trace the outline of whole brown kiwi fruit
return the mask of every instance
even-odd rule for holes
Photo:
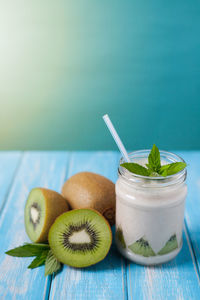
[[[115,209],[116,203],[115,190],[115,186],[113,182],[101,175],[90,172],[81,172],[74,175],[67,180],[64,184],[62,188],[62,194],[69,204],[72,209],[76,209],[87,208],[94,209],[101,213],[109,222],[112,226],[115,222]]]
[[[25,209],[24,215],[25,221],[25,228],[28,235],[30,239],[34,242],[46,242],[48,239],[48,233],[51,226],[54,222],[57,217],[63,213],[69,210],[69,206],[65,198],[60,194],[52,190],[44,188],[33,188],[30,192],[27,199]]]

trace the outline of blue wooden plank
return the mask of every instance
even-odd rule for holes
[[[86,300],[102,299],[110,300],[123,299],[127,299],[126,280],[126,273],[124,261],[122,257],[117,253],[114,243],[109,254],[102,262],[101,262],[91,267],[83,269],[74,269],[64,265],[63,271],[54,278],[52,282],[50,294],[50,299]],[[103,175],[109,178],[115,182],[117,178],[117,167],[119,158],[119,154],[114,152],[81,152],[72,154],[70,162],[69,170],[67,177],[81,171],[92,171]]]
[[[128,263],[127,277],[128,281],[128,293],[130,299],[139,299],[144,300],[148,299],[152,300],[163,299],[173,299],[198,300],[200,293],[200,287],[198,278],[196,272],[196,266],[194,266],[194,262],[190,252],[186,237],[184,232],[183,239],[183,248],[181,252],[177,257],[177,258],[166,264],[160,266],[152,267],[145,267],[137,265],[133,263]]]
[[[188,169],[188,191],[189,189],[186,205],[186,225],[189,229],[189,233],[184,227],[183,240],[183,248],[177,258],[170,262],[156,267],[143,267],[130,262],[128,264],[127,274],[128,284],[128,294],[130,299],[148,299],[152,300],[163,299],[173,299],[198,300],[200,296],[200,285],[198,267],[197,267],[195,255],[199,258],[199,238],[200,226],[199,222],[200,210],[200,191],[199,186],[200,178],[198,174],[200,167],[200,152],[196,153],[185,153],[181,152],[180,154],[187,162],[189,164]],[[192,251],[194,246],[195,252]],[[192,243],[191,245],[190,239],[192,239]]]
[[[78,270],[65,266],[62,272],[58,274],[51,284],[50,299],[89,299],[126,299],[127,295],[126,282],[126,275],[128,280],[128,295],[130,299],[199,299],[200,289],[198,272],[200,243],[199,239],[200,225],[199,221],[200,209],[200,178],[199,174],[200,164],[200,152],[180,153],[188,163],[188,196],[186,204],[186,230],[183,237],[184,241],[183,249],[177,258],[170,263],[157,267],[143,267],[132,263],[128,264],[128,269],[126,274],[126,266],[121,256],[117,253],[114,244],[110,253],[104,261],[90,268]],[[48,187],[59,191],[66,177],[80,171],[93,171],[108,177],[116,182],[117,174],[118,154],[110,152],[93,152],[87,153],[81,152],[72,154],[69,166],[69,171],[67,173],[68,157],[65,152],[40,153],[34,152],[25,154],[9,195],[0,220],[0,235],[1,239],[0,250],[2,252],[28,240],[24,232],[23,219],[23,209],[27,194],[32,187],[40,185]],[[7,299],[40,299],[48,296],[51,278],[45,279],[43,273],[43,267],[32,271],[26,269],[30,259],[18,259],[2,255],[0,259],[0,297]],[[2,186],[9,185],[6,181]]]
[[[38,186],[47,187],[59,191],[63,182],[65,177],[68,159],[68,156],[66,152],[34,152],[30,153],[25,153],[21,164],[16,175],[0,220],[0,236],[1,240],[0,247],[0,251],[2,252],[22,244],[29,241],[24,228],[24,207],[27,196],[31,188]],[[44,267],[42,267],[32,270],[27,269],[27,265],[30,263],[31,259],[16,258],[5,255],[1,255],[0,260],[0,299],[27,299],[41,299],[48,296],[50,283],[50,277],[48,278],[44,276]]]
[[[196,261],[199,274],[200,274],[200,151],[192,151],[190,152],[186,151],[180,153],[188,164],[188,174],[187,178],[188,188],[188,195],[186,203],[186,211],[185,216],[186,224],[186,228],[188,231],[189,238],[191,242],[192,246],[192,250],[194,251],[194,258]]]
[[[5,202],[7,193],[8,193],[9,188],[13,180],[17,167],[19,164],[20,159],[22,155],[23,154],[18,151],[14,151],[6,152],[1,151],[0,154],[0,212]]]

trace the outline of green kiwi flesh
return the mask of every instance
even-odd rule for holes
[[[45,202],[43,198],[43,195],[40,190],[35,190],[30,193],[26,203],[25,210],[25,228],[28,235],[33,242],[37,241],[38,237],[40,234],[44,225],[45,206]]]
[[[126,244],[124,238],[122,229],[119,227],[118,227],[116,231],[116,238],[119,242],[121,244],[122,248],[126,248]]]
[[[133,244],[127,247],[134,253],[145,257],[154,256],[155,256],[155,253],[149,244],[144,238],[140,238],[140,239],[133,243]]]
[[[165,245],[158,253],[159,255],[163,255],[168,253],[178,248],[178,244],[177,239],[175,234],[173,235],[172,235],[168,241],[167,241]]]
[[[26,202],[24,215],[25,227],[28,237],[34,242],[48,242],[48,232],[51,226],[57,217],[64,212],[68,211],[69,207],[66,200],[58,193],[54,191],[48,189],[42,188],[35,188],[31,190],[31,191]]]
[[[109,224],[103,216],[96,211],[91,209],[77,209],[65,213],[59,216],[51,227],[49,233],[49,244],[54,254],[60,262],[77,268],[90,266],[104,259],[108,252],[110,248],[112,241],[112,235],[111,230]]]

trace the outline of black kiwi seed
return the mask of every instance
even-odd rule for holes
[[[32,224],[34,228],[35,231],[36,227],[40,220],[41,210],[37,203],[35,202],[30,206],[29,215],[29,219]],[[39,215],[38,213],[38,217],[35,223],[33,220],[31,214],[31,208],[34,208],[38,211]]]
[[[149,245],[148,241],[147,241],[142,238],[140,238],[140,239],[135,242],[137,242],[141,243],[141,247],[142,246],[148,247]]]
[[[61,234],[62,239],[62,243],[65,249],[71,250],[74,251],[78,251],[85,252],[93,250],[94,251],[97,247],[98,249],[98,244],[100,240],[98,236],[98,232],[92,228],[91,224],[86,221],[86,222],[73,225],[72,224],[68,225],[65,232]],[[71,243],[69,240],[70,236],[75,232],[78,232],[85,229],[86,231],[90,237],[90,243]]]
[[[173,234],[169,240],[169,242],[175,241],[176,239],[176,235],[174,233],[174,236]]]

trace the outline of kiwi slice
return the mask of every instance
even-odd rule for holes
[[[100,261],[104,259],[108,252],[110,248],[112,240],[112,235],[111,230],[109,224],[103,216],[96,211],[91,209],[77,209],[65,213],[58,217],[50,229],[48,238],[50,247],[58,260],[63,263],[77,268],[82,267],[86,267],[95,264]]]
[[[143,238],[140,238],[140,239],[136,241],[136,242],[129,246],[128,247],[130,250],[136,254],[141,255],[145,257],[154,256],[156,255],[153,250],[149,244],[149,242]]]
[[[115,191],[115,187],[114,183],[105,177],[101,175],[90,172],[79,172],[68,179],[64,184],[62,188],[62,194],[66,199],[72,209],[78,209],[85,208],[94,209],[100,212],[108,221],[112,226],[115,222],[115,206],[116,200]]]
[[[124,238],[122,229],[119,227],[118,227],[116,231],[116,238],[119,242],[121,244],[122,248],[126,248],[126,244]]]
[[[64,212],[68,211],[69,207],[65,198],[64,198],[58,193],[54,191],[48,189],[42,188],[33,188],[29,194],[25,207],[25,211],[24,215],[25,221],[25,228],[28,235],[30,239],[34,242],[44,242],[48,241],[48,232],[51,226],[57,217]]]
[[[168,253],[178,248],[178,244],[177,240],[176,235],[175,233],[174,235],[172,235],[168,241],[167,241],[165,245],[158,253],[159,255],[163,255]]]

